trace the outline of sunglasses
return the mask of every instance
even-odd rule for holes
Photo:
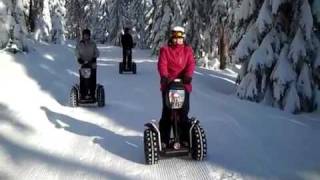
[[[172,38],[184,38],[184,33],[179,31],[173,31],[172,34]]]

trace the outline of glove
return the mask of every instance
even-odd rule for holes
[[[92,61],[90,62],[91,64],[91,68],[96,69],[97,67],[97,58],[92,58]]]
[[[169,80],[168,78],[163,76],[164,77],[161,77],[160,83],[164,85],[168,85],[170,81]]]
[[[97,68],[97,64],[98,63],[94,62],[92,63],[91,64],[91,68],[96,69]]]
[[[83,64],[85,62],[80,58],[77,59],[77,60],[79,64]]]
[[[192,77],[184,76],[182,80],[183,82],[183,84],[190,84],[192,80]]]

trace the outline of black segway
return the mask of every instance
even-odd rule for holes
[[[131,63],[129,63],[129,57],[133,58],[132,57],[132,51],[133,50],[129,49],[124,50],[126,51],[125,55],[124,62],[120,62],[119,65],[119,73],[122,74],[125,72],[133,72],[131,73],[136,74],[137,70],[137,68],[136,63],[131,61]]]
[[[97,104],[99,108],[105,106],[105,94],[103,85],[97,84],[96,85],[95,92],[89,92],[90,90],[89,88],[91,73],[92,70],[89,64],[85,64],[83,65],[82,65],[79,71],[81,78],[84,78],[83,84],[80,83],[80,85],[78,84],[73,85],[70,95],[70,104],[72,107],[76,107],[82,104]]]
[[[205,133],[198,120],[192,118],[183,123],[187,123],[184,125],[185,129],[178,128],[178,122],[180,118],[180,112],[184,104],[185,94],[185,89],[181,79],[176,79],[169,85],[169,89],[166,95],[167,99],[165,104],[171,109],[171,132],[169,144],[165,147],[163,147],[163,143],[161,140],[161,133],[158,127],[158,123],[155,121],[145,124],[146,128],[144,132],[144,142],[145,162],[150,165],[154,164],[158,162],[161,156],[184,156],[191,155],[192,158],[199,161],[204,159],[207,154],[207,143]],[[189,134],[188,141],[183,143],[180,138],[183,130],[185,133]]]

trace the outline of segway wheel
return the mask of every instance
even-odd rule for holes
[[[124,69],[123,64],[121,61],[119,64],[119,73],[122,74],[123,72],[123,67]]]
[[[146,129],[144,132],[144,142],[145,160],[146,164],[149,165],[157,164],[159,159],[160,154],[159,153],[159,140],[156,132],[150,129]]]
[[[102,85],[98,85],[97,90],[97,99],[98,107],[102,107],[105,106],[105,94],[104,89]]]
[[[71,107],[77,107],[78,105],[78,99],[79,95],[78,91],[76,87],[72,87],[70,94],[70,103]]]
[[[204,159],[207,155],[207,142],[204,130],[199,126],[201,125],[195,125],[195,126],[192,130],[192,140],[191,155],[194,160],[200,161]]]
[[[133,63],[132,66],[133,74],[136,74],[137,72],[137,68],[136,63]]]

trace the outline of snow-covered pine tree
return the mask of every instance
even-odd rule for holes
[[[120,45],[121,34],[123,33],[123,29],[126,27],[131,27],[132,29],[132,25],[129,18],[129,12],[128,10],[130,6],[131,0],[130,1],[124,0],[113,0],[111,3],[110,8],[111,6],[110,13],[110,17],[111,21],[109,23],[109,28],[108,26],[109,31],[109,35],[108,38],[111,43],[115,45]]]
[[[66,37],[69,39],[71,39],[80,38],[81,30],[81,23],[83,12],[84,14],[82,7],[81,2],[77,0],[69,0],[67,1],[66,2],[66,35],[67,33]]]
[[[27,34],[26,21],[25,23],[24,9],[23,2],[22,0],[18,0],[12,1],[13,0],[9,0],[7,1],[0,1],[0,49],[3,48],[7,47],[14,50],[14,52],[18,51],[27,50],[26,46],[25,45],[25,35]]]
[[[134,42],[136,42],[136,45],[141,48],[146,48],[148,47],[146,42],[147,36],[147,28],[148,22],[147,22],[149,18],[149,13],[151,9],[151,5],[150,1],[146,0],[137,0],[133,1],[131,6],[130,7],[130,13],[129,17],[131,17],[131,21],[134,26],[135,27],[132,27],[134,32],[133,34]]]
[[[181,3],[185,1],[179,0],[175,1],[167,0],[158,0],[160,1],[153,2],[154,10],[153,9],[152,20],[152,24],[150,24],[148,31],[150,32],[147,43],[152,49],[152,54],[156,54],[161,46],[168,41],[170,33],[172,26],[177,25],[183,26],[183,16],[182,9],[183,3]]]
[[[55,1],[50,1],[50,8],[52,24],[52,33],[51,31],[52,38],[52,42],[55,43],[59,44],[63,44],[65,40],[65,17],[66,13],[65,4],[65,0],[53,0]]]
[[[318,0],[313,0],[312,6],[312,10],[315,18],[315,22],[319,24],[320,22],[320,1]]]
[[[229,0],[218,0],[213,2],[208,1],[209,5],[208,4],[209,11],[208,13],[210,18],[206,24],[209,24],[206,31],[208,32],[209,36],[206,40],[207,48],[205,51],[209,53],[215,53],[215,56],[219,56],[220,65],[219,69],[225,69],[229,59],[229,45],[231,34],[234,30],[234,27],[232,22],[234,18],[234,13],[233,9],[238,5],[237,1]],[[215,52],[216,48],[219,51]]]
[[[49,0],[41,0],[43,1],[39,4],[43,5],[41,7],[42,11],[40,11],[36,18],[35,27],[34,39],[38,41],[47,41],[47,42],[51,41],[51,35],[52,25],[50,13],[50,7]]]
[[[0,0],[0,49],[5,48],[9,42],[10,36],[10,29],[12,17],[11,16],[12,9],[12,5],[11,1],[4,0]]]
[[[17,1],[13,1],[14,8],[13,13],[12,15],[14,20],[12,25],[13,33],[12,31],[11,38],[12,42],[18,50],[21,50],[26,51],[27,49],[25,42],[25,36],[28,34],[25,19],[24,11],[24,7],[23,0],[15,0]]]
[[[185,23],[187,35],[187,42],[189,42],[193,48],[198,61],[198,64],[202,66],[209,67],[209,64],[214,64],[211,61],[218,58],[218,43],[220,42],[224,46],[221,50],[222,54],[226,56],[229,49],[228,46],[229,39],[233,30],[232,20],[234,16],[233,9],[237,5],[237,1],[233,1],[229,0],[225,1],[221,0],[215,1],[184,1],[183,12],[183,22]]]
[[[193,47],[196,58],[197,59],[199,60],[198,64],[202,65],[200,66],[208,67],[209,65],[208,57],[210,53],[205,51],[206,48],[205,43],[206,39],[209,34],[204,35],[204,31],[210,28],[206,28],[207,25],[206,20],[210,19],[210,16],[208,14],[208,9],[207,4],[204,3],[207,1],[186,1],[185,7],[183,12],[184,16],[184,20],[186,23],[186,39],[189,44]]]
[[[99,7],[99,9],[96,15],[97,15],[94,22],[95,22],[93,34],[94,38],[95,39],[101,43],[105,43],[108,33],[108,27],[110,19],[110,15],[108,7],[109,5],[109,1],[105,0],[101,0],[96,2],[96,7]]]
[[[245,34],[250,28],[251,26],[255,21],[258,11],[261,6],[261,2],[260,4],[259,1],[255,0],[242,0],[242,1],[236,4],[232,4],[235,5],[231,8],[233,8],[234,17],[233,21],[234,25],[234,31],[230,40],[230,43],[231,49],[235,49],[238,45],[240,41]]]
[[[103,43],[106,39],[107,25],[107,21],[111,19],[109,19],[108,2],[105,0],[92,0],[88,2],[87,3],[84,7],[83,28],[88,28],[91,30],[92,38],[98,41]]]
[[[314,25],[311,8],[308,0],[299,0],[295,1],[281,0],[244,0],[239,8],[237,9],[236,22],[240,29],[249,29],[241,39],[238,45],[233,58],[234,61],[243,65],[243,72],[240,76],[241,81],[237,93],[239,97],[259,102],[266,101],[271,101],[273,105],[290,112],[309,111],[314,110],[315,93],[314,77],[313,79],[314,69],[315,54],[318,52],[319,45],[315,42],[316,37],[313,28]],[[272,88],[272,94],[271,99],[266,100],[266,96],[270,97],[266,91]],[[255,92],[248,95],[246,92]]]
[[[319,111],[320,109],[320,49],[319,47],[315,55],[315,59],[313,63],[313,75],[316,88],[315,93],[315,95],[316,99],[315,104],[318,108]],[[312,39],[316,40],[320,39],[320,1],[316,0],[313,0],[312,9],[314,17],[314,22],[315,36],[318,38],[314,38]],[[317,43],[320,48],[320,43],[319,41],[315,41],[316,45]]]

